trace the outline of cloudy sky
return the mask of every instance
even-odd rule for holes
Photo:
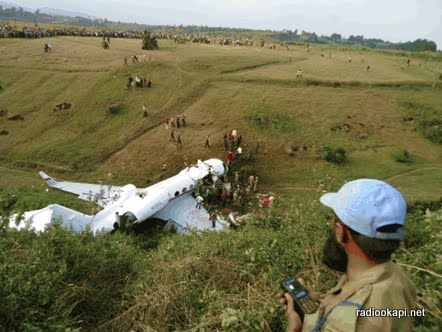
[[[39,0],[10,0],[16,4],[31,8],[48,7],[73,11],[80,11],[91,15],[116,21],[133,22],[151,24],[189,25],[187,24],[279,30],[287,29],[312,32],[329,35],[335,32],[347,37],[352,34],[361,34],[365,37],[374,37],[395,42],[413,40],[420,38],[430,39],[436,42],[440,51],[442,47],[442,0],[215,0],[77,0],[73,1]]]

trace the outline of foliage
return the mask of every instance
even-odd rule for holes
[[[84,213],[89,213],[94,204],[80,200],[74,195],[64,193],[60,193],[53,189],[43,190],[45,191],[32,188],[12,189],[0,187],[0,216],[7,216],[16,213],[26,211],[39,209],[51,204],[58,204],[68,206]]]
[[[403,149],[392,154],[395,161],[402,163],[407,163],[407,164],[412,162],[412,159],[410,154],[407,150]]]
[[[295,127],[293,118],[289,115],[280,111],[280,110],[273,106],[262,105],[258,105],[253,107],[247,118],[249,122],[259,129],[264,130],[272,130],[283,133],[291,133],[295,131]]]
[[[274,39],[284,42],[312,43],[317,44],[357,45],[373,48],[396,50],[401,50],[415,52],[431,51],[436,53],[437,47],[436,43],[430,40],[420,39],[403,43],[395,43],[376,38],[365,38],[361,35],[351,35],[347,38],[342,38],[341,34],[334,33],[330,36],[323,35],[319,36],[313,32],[302,31],[299,35],[296,29],[293,33],[293,31],[289,30],[285,30],[281,32],[275,32],[271,37]]]
[[[30,230],[21,231],[1,229],[0,255],[0,293],[4,301],[0,301],[0,324],[7,330],[58,330],[71,329],[104,331],[157,330],[279,331],[284,329],[284,317],[275,298],[282,275],[262,250],[263,245],[269,247],[289,271],[304,279],[304,283],[319,292],[324,292],[336,282],[338,275],[318,264],[330,211],[320,206],[317,201],[296,205],[286,199],[277,199],[272,209],[259,209],[253,219],[238,232],[209,232],[184,236],[178,234],[156,233],[148,236],[123,234],[101,235],[94,238],[91,233],[72,234],[55,225],[39,235]],[[406,269],[418,289],[418,306],[426,308],[427,316],[416,320],[415,327],[419,329],[434,329],[439,325],[438,290],[442,281],[427,272],[442,273],[437,266],[437,256],[442,248],[439,239],[442,211],[426,212],[417,209],[409,214],[406,225],[404,247],[393,257]],[[434,206],[431,202],[420,202],[426,206]]]
[[[442,209],[431,211],[428,209],[424,212],[418,210],[408,215],[405,231],[404,249],[396,255],[396,259],[405,264],[404,268],[409,272],[417,290],[417,296],[418,300],[417,307],[421,308],[425,308],[426,317],[415,317],[414,325],[423,331],[437,330],[437,326],[440,326],[442,322],[442,312],[440,306],[440,290],[442,286],[442,268],[438,260],[442,247],[442,241],[440,241],[442,214]]]
[[[117,103],[110,105],[107,109],[107,113],[110,115],[114,115],[119,114],[123,111],[124,107],[121,103]]]
[[[423,114],[419,120],[418,124],[418,128],[423,134],[426,138],[433,142],[438,144],[442,144],[442,116],[438,114],[434,113],[427,112]]]
[[[60,330],[70,327],[81,327],[89,329],[112,317],[127,306],[129,287],[137,275],[138,254],[134,245],[136,240],[123,235],[93,237],[92,233],[72,234],[56,225],[37,235],[31,230],[3,230],[0,243],[0,252],[4,253],[0,260],[0,273],[2,280],[0,291],[2,298],[0,305],[0,325],[8,331],[19,330]]]
[[[342,164],[346,162],[347,162],[348,158],[347,152],[344,148],[340,147],[336,148],[333,148],[327,145],[326,145],[322,147],[322,159],[326,160],[326,161],[338,164]]]
[[[401,106],[406,109],[406,111],[410,112],[418,116],[418,120],[417,129],[422,133],[424,137],[437,144],[442,144],[442,114],[438,111],[427,105],[421,103],[411,102],[402,102]]]
[[[144,34],[142,41],[142,49],[149,50],[154,50],[159,48],[157,39],[153,36],[152,36],[146,31]]]

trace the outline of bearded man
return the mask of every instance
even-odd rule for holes
[[[329,234],[323,249],[323,263],[333,270],[345,273],[337,285],[322,297],[317,311],[313,314],[306,314],[303,322],[295,311],[292,297],[287,293],[281,293],[280,301],[284,306],[288,320],[287,332],[308,331],[325,331],[329,332],[340,331],[375,332],[380,331],[412,331],[412,318],[387,316],[379,317],[368,317],[362,310],[379,309],[386,313],[394,309],[410,311],[414,306],[416,295],[415,287],[401,267],[396,264],[391,258],[392,253],[399,247],[404,235],[402,231],[406,216],[406,203],[401,193],[385,182],[369,179],[359,179],[345,184],[337,193],[327,193],[320,198],[320,202],[333,210]]]

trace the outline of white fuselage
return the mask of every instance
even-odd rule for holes
[[[144,189],[138,189],[133,185],[127,185],[123,187],[117,201],[106,206],[103,210],[96,214],[92,221],[91,226],[94,232],[102,230],[107,231],[112,230],[117,212],[120,216],[129,212],[135,216],[137,224],[151,217],[156,213],[166,207],[168,203],[186,194],[190,194],[197,185],[199,180],[210,174],[214,176],[220,176],[226,173],[226,167],[222,161],[217,159],[210,159],[203,162],[199,161],[196,166],[188,167],[176,175]]]

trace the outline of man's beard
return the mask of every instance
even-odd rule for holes
[[[322,261],[325,265],[334,270],[341,272],[346,272],[348,263],[348,258],[346,252],[340,243],[336,239],[336,235],[330,231],[329,235],[324,245],[323,250],[323,254]]]

